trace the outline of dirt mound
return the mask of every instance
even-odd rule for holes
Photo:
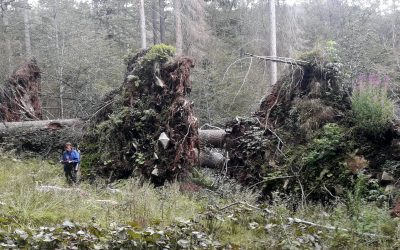
[[[171,180],[184,177],[188,170],[197,163],[196,149],[198,148],[198,124],[192,110],[192,103],[185,97],[191,92],[191,83],[189,79],[190,71],[194,64],[192,60],[184,57],[178,58],[173,58],[174,48],[166,45],[157,45],[148,50],[143,50],[128,60],[127,71],[123,86],[106,97],[104,107],[95,115],[90,123],[83,145],[85,157],[82,167],[96,174],[106,176],[111,179],[128,177],[136,173],[140,173],[157,184],[161,184],[166,180]]]
[[[40,99],[41,79],[40,70],[35,59],[33,59],[15,70],[13,74],[9,79],[5,86],[1,91],[0,96],[0,121],[12,122],[31,120],[38,120],[42,119],[42,108]]]

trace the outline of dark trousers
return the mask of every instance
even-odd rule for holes
[[[76,183],[77,181],[77,167],[76,169],[77,163],[66,163],[68,164],[64,164],[64,170],[67,181],[70,184]]]

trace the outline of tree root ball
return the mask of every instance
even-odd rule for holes
[[[166,180],[170,181],[185,178],[192,167],[197,164],[196,150],[198,150],[198,119],[193,115],[192,104],[187,97],[191,90],[190,72],[194,65],[193,61],[189,58],[184,57],[174,58],[175,48],[165,45],[156,45],[149,49],[141,51],[127,60],[127,71],[124,82],[121,88],[107,96],[104,109],[98,112],[89,124],[83,142],[84,159],[81,165],[87,174],[104,176],[112,180],[118,178],[125,178],[138,174],[152,180],[156,184],[162,185]]]

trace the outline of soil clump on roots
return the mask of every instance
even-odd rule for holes
[[[198,125],[197,118],[193,115],[192,104],[187,98],[191,90],[190,71],[195,65],[191,59],[184,57],[174,58],[175,48],[165,45],[156,45],[149,49],[141,51],[127,60],[127,71],[124,82],[120,89],[114,91],[105,98],[104,105],[94,116],[90,122],[84,140],[83,146],[85,157],[82,164],[87,173],[104,176],[111,180],[127,177],[138,174],[150,179],[157,185],[162,185],[166,180],[170,181],[185,178],[192,167],[197,164],[198,140]]]

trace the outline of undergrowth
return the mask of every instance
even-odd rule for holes
[[[374,203],[366,203],[359,195],[359,184],[346,202],[337,201],[336,205],[326,206],[308,204],[296,211],[290,209],[286,206],[288,197],[274,194],[274,199],[266,203],[257,203],[257,194],[214,172],[199,170],[195,177],[197,190],[185,191],[179,183],[169,184],[162,188],[155,188],[151,185],[134,179],[123,180],[110,187],[99,181],[92,185],[84,182],[76,187],[70,187],[65,184],[61,166],[50,162],[35,160],[18,160],[9,155],[0,155],[0,244],[3,248],[74,249],[150,249],[154,248],[179,249],[298,249],[323,248],[356,249],[392,249],[400,246],[400,230],[397,219],[391,219],[387,207],[379,208]],[[348,229],[350,231],[328,230],[321,227],[295,222],[289,218],[298,218],[321,225],[328,225]],[[377,236],[362,236],[361,233],[371,233]],[[56,191],[48,187],[67,188]]]
[[[378,137],[385,133],[390,128],[390,123],[394,117],[394,101],[389,98],[388,93],[388,83],[380,79],[380,77],[376,75],[367,76],[361,76],[353,91],[351,99],[353,114],[354,112],[354,120],[356,125],[361,131],[368,135]]]

